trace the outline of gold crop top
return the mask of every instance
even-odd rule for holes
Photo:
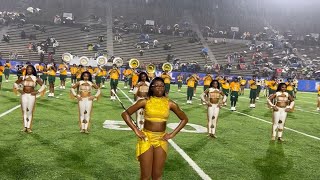
[[[168,120],[169,114],[169,99],[165,97],[153,97],[153,96],[148,99],[147,100],[145,107],[145,119],[154,122],[164,122]]]

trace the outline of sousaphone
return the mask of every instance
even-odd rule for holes
[[[87,66],[89,63],[89,58],[85,56],[83,56],[79,58],[80,65],[85,66]]]
[[[102,66],[106,65],[107,63],[107,57],[104,56],[100,56],[96,58],[97,64],[97,65]]]
[[[129,67],[133,69],[134,69],[138,68],[140,64],[138,59],[133,58],[131,59],[130,59],[129,63]]]
[[[64,53],[63,55],[62,53],[62,58],[63,62],[68,63],[68,65],[73,58],[73,54],[72,56],[70,53]]]

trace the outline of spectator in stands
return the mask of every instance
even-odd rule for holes
[[[153,48],[159,47],[158,46],[159,42],[158,41],[156,38],[153,42]]]
[[[3,37],[2,41],[9,43],[10,41],[10,36],[8,34],[4,34]]]
[[[21,39],[25,39],[26,38],[26,34],[24,30],[22,30],[20,36],[21,34]]]
[[[144,51],[144,50],[140,49],[139,53],[141,57],[142,55],[143,57]]]
[[[170,43],[166,43],[164,46],[164,50],[171,50],[171,44]]]
[[[97,37],[98,41],[98,42],[102,43],[100,42],[104,42],[104,35],[100,35]]]
[[[83,26],[83,28],[82,26],[80,30],[84,32],[90,32],[90,27],[88,26]]]

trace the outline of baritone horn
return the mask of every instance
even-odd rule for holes
[[[69,62],[74,58],[72,57],[74,56],[69,53],[64,53],[63,55],[62,53],[62,58],[63,62],[67,63],[71,63]]]
[[[129,63],[129,67],[135,69],[139,67],[139,60],[134,58],[132,59],[130,59]]]
[[[155,73],[156,69],[156,66],[153,64],[149,64],[148,66],[147,64],[146,71],[149,73]]]
[[[114,63],[117,67],[121,67],[123,65],[123,61],[122,58],[118,57],[115,57],[113,61],[113,65]]]
[[[162,66],[162,70],[164,71],[171,72],[173,69],[173,67],[171,63],[164,63]]]

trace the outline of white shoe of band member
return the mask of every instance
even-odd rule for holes
[[[63,89],[66,89],[65,85],[64,87],[63,85]]]
[[[5,81],[8,82],[8,80]]]
[[[320,111],[320,108],[318,106],[317,111]]]
[[[255,104],[252,104],[252,107],[255,108],[256,107]]]
[[[50,94],[49,92],[48,97],[51,97],[51,93]]]
[[[182,90],[178,89],[178,93],[179,92]]]
[[[259,100],[259,97],[256,97],[256,100]]]
[[[233,107],[231,107],[230,110],[233,111]]]
[[[192,100],[190,100],[190,104],[192,104]]]
[[[61,89],[64,87],[62,86],[58,87]]]
[[[105,85],[102,85],[102,87],[105,87]]]
[[[54,93],[53,92],[51,97],[54,97]]]
[[[248,107],[252,108],[253,106],[252,105],[254,104],[250,104],[250,106]]]
[[[124,89],[127,89],[127,86],[125,86]]]
[[[236,111],[236,107],[233,107],[233,110]]]

